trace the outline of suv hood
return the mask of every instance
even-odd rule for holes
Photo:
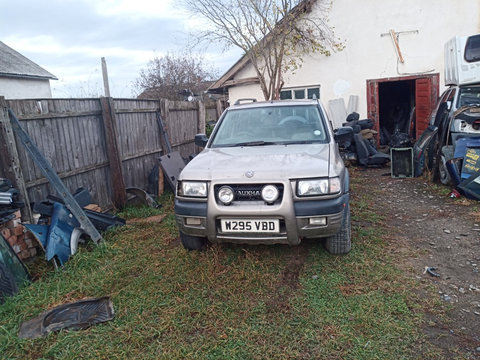
[[[293,173],[295,178],[327,177],[329,173],[330,144],[291,144],[287,145],[249,146],[244,147],[212,148],[207,148],[198,155],[185,167],[180,176],[180,180],[212,180],[221,181],[225,180],[242,181],[248,178],[244,175],[248,171],[253,171],[254,175],[250,180],[257,181],[288,180]]]

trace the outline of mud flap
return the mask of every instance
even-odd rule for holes
[[[21,324],[19,332],[19,337],[25,339],[33,339],[45,336],[50,332],[59,331],[63,329],[84,329],[96,324],[112,320],[114,317],[113,303],[109,297],[96,298],[98,299],[93,298],[81,300],[77,302],[61,305],[50,310],[32,319]]]

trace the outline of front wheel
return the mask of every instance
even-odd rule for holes
[[[347,254],[351,249],[351,229],[350,208],[348,202],[345,208],[341,229],[336,234],[332,236],[327,238],[325,242],[325,247],[329,253],[338,255],[343,254]]]
[[[191,236],[180,232],[180,239],[182,244],[185,249],[190,250],[198,250],[196,251],[204,250],[207,244],[207,239],[203,237]]]

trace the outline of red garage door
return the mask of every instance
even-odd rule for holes
[[[414,92],[416,115],[415,121],[416,125],[416,138],[418,138],[428,126],[430,114],[436,104],[439,93],[439,74],[416,76],[410,76],[402,77],[367,80],[367,109],[368,117],[373,120],[377,131],[380,131],[380,118],[383,114],[380,114],[380,100],[382,96],[379,85],[381,83],[392,82],[410,81],[415,83],[414,90],[412,88],[412,97]]]
[[[427,78],[420,78],[416,80],[415,102],[416,104],[416,138],[418,139],[423,132],[428,127],[429,123],[430,114],[436,104],[438,97],[438,77],[431,77]]]

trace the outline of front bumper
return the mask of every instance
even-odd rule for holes
[[[346,193],[334,198],[309,200],[303,199],[294,199],[293,193],[290,187],[286,185],[282,203],[273,205],[267,205],[262,202],[254,202],[247,204],[232,204],[228,206],[218,204],[212,195],[204,202],[175,198],[175,210],[177,226],[182,233],[192,236],[206,237],[210,242],[217,243],[223,242],[259,244],[273,244],[277,243],[295,245],[299,244],[302,238],[317,238],[335,235],[340,229],[345,208],[349,201],[349,194]],[[220,219],[279,219],[280,232],[275,234],[255,233],[222,233],[220,225]],[[311,218],[325,218],[326,225],[315,225],[311,223]]]

